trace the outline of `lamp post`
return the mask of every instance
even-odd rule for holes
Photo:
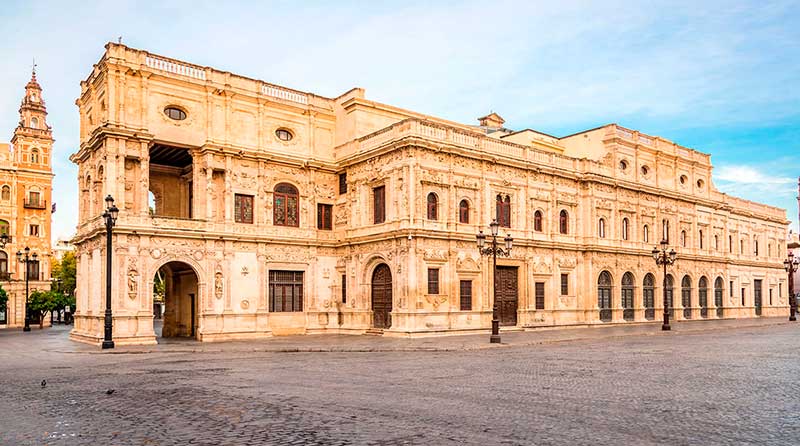
[[[102,345],[102,349],[114,348],[114,343],[112,339],[112,316],[111,303],[112,259],[112,229],[115,224],[119,210],[114,204],[114,198],[109,194],[105,199],[107,207],[102,216],[104,218],[106,229],[106,305],[104,323],[104,339]]]
[[[513,239],[508,233],[504,239],[505,245],[505,249],[497,246],[497,237],[499,228],[499,224],[495,218],[489,226],[491,231],[491,246],[485,247],[486,236],[481,229],[476,237],[479,251],[481,255],[492,255],[493,288],[492,333],[490,339],[490,343],[501,343],[499,331],[499,313],[497,297],[497,272],[496,259],[498,255],[506,257],[510,256],[512,247]]]
[[[30,321],[29,298],[29,286],[30,264],[34,262],[38,262],[38,256],[36,253],[30,254],[30,247],[25,247],[23,252],[18,250],[16,254],[18,262],[25,264],[25,303],[25,319],[23,331],[28,333],[30,330]]]
[[[793,253],[790,250],[788,254],[788,259],[784,260],[784,267],[788,274],[788,288],[789,298],[790,314],[789,321],[796,321],[797,305],[797,300],[794,294],[793,285],[793,278],[794,274],[798,269],[798,265],[800,265],[800,258],[795,258]]]
[[[9,241],[10,241],[10,238],[8,234],[4,233],[2,234],[0,234],[0,249],[4,249]]]
[[[674,248],[667,252],[668,243],[666,239],[663,239],[660,243],[661,249],[659,249],[657,245],[652,251],[653,257],[657,265],[663,265],[664,270],[663,283],[663,303],[664,309],[662,331],[667,331],[671,330],[669,322],[669,312],[667,296],[667,266],[671,265],[675,262],[677,257]]]

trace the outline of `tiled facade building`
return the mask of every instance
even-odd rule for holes
[[[152,292],[157,271],[165,278],[164,336],[193,336],[202,340],[249,338],[289,333],[363,333],[371,330],[401,336],[486,330],[490,327],[493,284],[489,261],[478,253],[475,234],[496,217],[514,239],[511,257],[498,259],[497,292],[503,325],[520,328],[553,325],[627,323],[660,318],[663,275],[650,254],[663,236],[678,253],[678,262],[669,269],[669,289],[676,318],[737,318],[784,314],[788,311],[783,261],[787,223],[784,210],[724,195],[713,187],[710,155],[612,124],[561,138],[531,130],[509,131],[494,112],[474,126],[456,123],[368,100],[358,87],[335,98],[327,98],[109,43],[105,54],[83,83],[80,99],[81,147],[71,158],[79,167],[80,219],[77,238],[78,284],[74,339],[97,343],[102,339],[105,282],[104,197],[111,193],[121,211],[113,235],[113,286],[114,338],[116,343],[154,343]]]
[[[7,293],[9,298],[6,312],[0,312],[0,328],[24,326],[25,315],[25,286],[26,264],[17,261],[16,252],[29,248],[31,254],[36,253],[38,260],[27,265],[30,290],[50,290],[51,251],[50,251],[52,172],[51,168],[53,140],[51,128],[47,123],[47,113],[40,86],[34,72],[28,83],[19,109],[20,121],[9,144],[0,144],[0,234],[7,234],[10,240],[0,248],[0,284]]]

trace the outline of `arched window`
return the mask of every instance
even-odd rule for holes
[[[299,215],[298,208],[299,194],[297,188],[290,184],[286,183],[280,183],[275,187],[274,196],[273,221],[274,225],[299,227]]]
[[[714,288],[714,301],[716,309],[716,316],[720,319],[723,315],[723,292],[724,282],[722,277],[718,277],[715,281]]]
[[[691,319],[691,278],[687,275],[685,275],[682,280],[681,287],[681,301],[683,309],[683,315],[685,319]]]
[[[621,302],[623,309],[623,318],[627,321],[632,321],[634,318],[634,277],[631,272],[627,272],[622,276]]]
[[[715,250],[719,250],[718,241],[718,235],[714,235],[714,248]]]
[[[744,241],[742,238],[740,241],[740,252],[739,250],[740,255],[745,253],[744,245]]]
[[[501,227],[510,227],[510,196],[506,195],[504,198],[502,195],[498,194],[496,198],[496,216],[498,223]]]
[[[649,241],[649,229],[648,225],[644,225],[643,228],[643,241],[646,243],[650,242]]]
[[[733,252],[732,237],[733,236],[729,235],[729,252],[731,253]]]
[[[698,239],[699,244],[699,248],[702,249],[703,249],[703,231],[701,230],[699,230],[699,241]]]
[[[559,222],[559,232],[562,234],[567,234],[568,232],[568,214],[566,210],[562,210],[560,211]]]
[[[8,255],[5,251],[0,251],[0,280],[9,280],[8,271]]]
[[[31,128],[36,129],[38,129],[39,125],[38,118],[34,117],[32,117],[30,123]]]
[[[757,256],[759,255],[759,249],[758,240],[756,237],[754,240],[754,255]]]
[[[663,221],[662,219],[662,240],[666,240],[669,244],[669,224],[668,220],[664,219]]]
[[[698,288],[698,298],[700,309],[700,314],[701,318],[707,318],[707,311],[708,307],[707,302],[708,282],[706,277],[702,276],[699,281]]]
[[[5,185],[3,186],[2,187],[2,192],[0,192],[0,197],[3,201],[7,201],[10,200],[11,191],[10,186],[6,185]]]
[[[534,231],[538,232],[542,232],[543,230],[543,222],[542,220],[543,216],[541,211],[537,210],[534,213]]]
[[[682,247],[686,247],[686,232],[682,230],[680,234],[680,243]]]
[[[0,220],[0,235],[10,235],[9,228],[9,222],[5,220]]]
[[[612,317],[611,309],[612,307],[612,300],[611,291],[612,279],[610,274],[607,270],[600,273],[598,280],[598,305],[600,316],[600,320],[606,322],[611,321]]]
[[[470,210],[469,202],[465,199],[460,201],[459,208],[459,223],[469,223],[469,208]]]
[[[654,286],[655,278],[653,274],[649,273],[645,275],[643,282],[643,305],[645,309],[645,318],[648,320],[653,320],[655,317],[655,310],[654,306],[655,300]]]
[[[39,153],[38,149],[33,149],[31,153],[31,163],[38,163],[39,161]]]
[[[629,239],[628,230],[629,226],[629,222],[628,218],[623,218],[622,225],[622,238],[623,240],[627,240]]]
[[[602,218],[599,219],[598,228],[598,236],[601,238],[605,238],[605,220]]]
[[[427,219],[432,220],[438,220],[438,196],[432,192],[427,195]]]

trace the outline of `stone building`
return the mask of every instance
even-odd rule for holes
[[[456,123],[368,100],[358,87],[332,99],[205,67],[198,66],[112,43],[84,82],[79,100],[81,147],[71,158],[79,167],[80,221],[77,229],[78,283],[74,339],[95,343],[102,339],[105,255],[102,197],[112,195],[121,211],[113,234],[113,285],[114,339],[118,344],[153,343],[153,284],[158,270],[165,278],[164,336],[192,336],[202,340],[252,338],[291,333],[362,333],[373,331],[402,336],[487,330],[491,319],[493,277],[488,259],[479,255],[475,234],[495,218],[514,239],[511,257],[498,259],[497,296],[505,329],[560,325],[645,322],[660,317],[663,274],[650,255],[662,236],[678,251],[678,262],[668,270],[668,290],[677,319],[738,318],[776,315],[788,312],[783,260],[787,222],[784,210],[728,196],[713,188],[711,156],[613,124],[559,138],[532,130],[510,131],[496,112],[482,118],[477,126]]]
[[[31,254],[36,253],[39,261],[29,263],[29,290],[50,290],[51,257],[50,243],[51,231],[52,149],[54,141],[51,129],[46,120],[47,113],[41,87],[38,82],[34,71],[28,83],[19,109],[20,119],[10,144],[0,144],[0,234],[8,234],[9,240],[5,246],[0,246],[0,284],[7,292],[9,299],[6,312],[0,312],[0,328],[24,326],[26,297],[25,292],[26,264],[17,261],[16,252],[30,247]]]

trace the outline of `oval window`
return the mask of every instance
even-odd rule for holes
[[[176,120],[184,120],[187,116],[186,112],[178,108],[174,107],[168,107],[164,109],[164,113],[171,119]]]
[[[645,165],[644,164],[641,168],[641,173],[646,176],[649,172],[649,168]]]
[[[681,175],[679,179],[679,180],[681,184],[685,184],[687,182],[688,178],[686,175]]]
[[[625,160],[621,160],[619,164],[619,166],[620,170],[624,171],[626,170],[628,165],[626,161]]]
[[[277,138],[283,141],[290,141],[293,137],[292,133],[288,130],[283,128],[276,130],[275,134]]]
[[[698,179],[700,180],[697,180],[697,187],[699,188],[703,188],[704,186],[704,181],[702,179]]]

